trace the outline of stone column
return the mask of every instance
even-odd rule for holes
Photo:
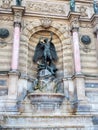
[[[72,34],[73,40],[73,44],[74,58],[74,66],[75,72],[76,74],[80,74],[81,73],[81,69],[80,56],[79,43],[79,39],[78,32],[79,28],[78,27],[76,28],[72,28]]]
[[[20,38],[21,24],[22,20],[22,16],[24,12],[24,7],[19,6],[18,8],[18,6],[14,6],[13,5],[12,10],[14,14],[14,35],[13,44],[12,57],[11,70],[13,71],[17,71],[18,70],[19,56],[19,50]]]
[[[69,19],[71,27],[72,39],[73,50],[73,54],[74,70],[74,77],[73,75],[74,87],[75,93],[77,93],[77,99],[80,100],[85,100],[85,88],[84,77],[82,73],[81,72],[81,63],[80,56],[79,41],[79,33],[78,35],[79,27],[79,20],[80,14],[75,12],[70,12],[69,15]]]
[[[11,70],[13,71],[17,71],[18,67],[19,59],[19,50],[20,36],[20,29],[21,31],[20,24],[19,23],[15,23],[14,26],[14,35],[13,46],[12,55],[12,59]]]
[[[20,7],[16,6],[12,6],[12,11],[14,15],[14,32],[13,37],[14,35],[13,39],[13,43],[12,54],[11,71],[9,73],[9,80],[8,95],[7,109],[8,108],[7,110],[10,109],[10,111],[15,111],[15,107],[17,98],[18,82],[19,73],[18,70],[19,65],[18,67],[19,59],[19,53],[20,37],[21,25],[23,13],[24,13],[24,7],[18,6]]]

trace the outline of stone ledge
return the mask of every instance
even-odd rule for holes
[[[82,128],[80,127],[84,128],[82,127],[87,126],[88,123],[89,125],[89,126],[93,127],[92,118],[93,117],[87,116],[76,116],[78,115],[72,116],[62,116],[64,117],[60,116],[39,116],[39,117],[37,116],[33,117],[35,116],[31,117],[33,116],[29,117],[31,116],[27,117],[25,115],[25,117],[21,115],[20,118],[18,114],[18,116],[8,116],[8,114],[6,118],[5,116],[5,124],[4,126],[8,128],[11,128],[9,127],[14,128],[12,127],[16,128],[14,127],[23,128],[25,127],[30,128],[28,127],[35,128],[63,128],[61,127],[66,128],[76,128],[74,127],[79,128],[77,127]],[[78,125],[77,123],[78,121]],[[17,127],[16,125],[17,123]]]

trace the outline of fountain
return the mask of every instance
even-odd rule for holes
[[[55,60],[56,62],[58,58],[56,52],[54,44],[52,42],[52,36],[53,34],[51,33],[51,39],[45,38],[46,39],[40,38],[35,50],[35,53],[33,58],[33,62],[38,64],[38,69],[37,82],[36,84],[34,88],[34,89],[33,93],[29,93],[28,96],[31,101],[31,103],[33,107],[33,111],[43,111],[41,110],[47,111],[51,110],[50,111],[54,110],[59,109],[59,108],[62,103],[64,96],[63,91],[64,93],[63,87],[63,83],[61,79],[56,78],[56,73],[57,69],[55,65]]]

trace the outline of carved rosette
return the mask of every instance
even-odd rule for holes
[[[41,19],[40,18],[41,26],[45,28],[49,28],[51,26],[52,22],[51,18],[45,17]]]

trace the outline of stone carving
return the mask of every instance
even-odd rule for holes
[[[16,4],[17,6],[21,6],[21,4],[22,0],[16,0]]]
[[[0,7],[5,8],[10,8],[11,6],[11,1],[13,0],[2,0],[2,6]]]
[[[0,21],[8,21],[6,22],[10,21],[13,21],[13,17],[11,16],[0,16]]]
[[[93,26],[89,23],[80,23],[80,27],[87,28],[91,28]]]
[[[73,13],[75,10],[75,0],[70,0],[70,9]]]
[[[97,14],[98,14],[98,2],[95,0],[94,1],[93,7],[94,9],[94,13]]]
[[[14,20],[15,23],[21,23],[22,17],[22,12],[20,11],[15,11]]]
[[[81,38],[82,43],[86,45],[89,45],[91,42],[91,40],[89,36],[87,35],[83,35]]]
[[[0,31],[0,38],[2,38],[3,39],[8,37],[9,35],[9,31],[5,28],[1,28]]]
[[[41,14],[41,12],[46,14],[46,13],[59,15],[60,14],[64,14],[64,16],[67,12],[66,13],[66,8],[67,6],[61,3],[58,4],[54,3],[50,3],[46,2],[48,3],[44,2],[34,2],[33,0],[31,5],[31,1],[26,1],[27,9],[28,11],[37,12],[37,13],[40,12]]]
[[[71,22],[71,27],[72,31],[74,29],[79,29],[79,19],[77,18],[72,17]]]
[[[49,18],[45,17],[45,18],[40,19],[42,27],[47,28],[49,28],[51,26],[52,20]]]
[[[77,7],[79,8],[79,12],[80,12],[82,17],[87,17],[88,15],[86,11],[87,9],[87,7],[83,6],[79,6],[81,7]]]

